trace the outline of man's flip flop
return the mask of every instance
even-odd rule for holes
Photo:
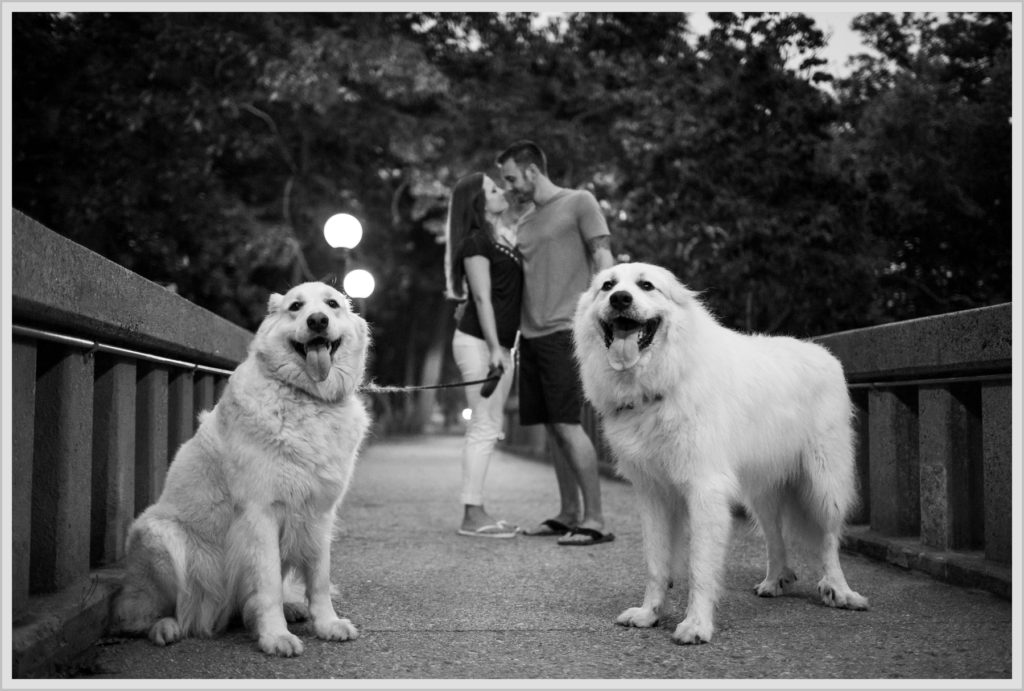
[[[499,523],[483,526],[475,530],[458,529],[458,534],[462,536],[493,538],[514,538],[518,531],[517,527],[500,520]]]
[[[548,519],[541,522],[538,528],[524,530],[523,534],[527,536],[561,536],[572,531],[572,528],[555,519]]]
[[[603,533],[597,530],[588,528],[579,527],[571,529],[569,534],[563,536],[557,541],[560,546],[587,546],[614,541],[615,537],[611,532]]]

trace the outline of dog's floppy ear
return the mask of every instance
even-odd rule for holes
[[[685,285],[671,272],[665,270],[665,275],[664,279],[666,287],[665,292],[672,301],[678,305],[683,306],[696,297],[697,293],[691,290]]]
[[[595,300],[597,295],[600,291],[600,287],[607,278],[605,275],[608,270],[607,269],[594,275],[587,289],[580,294],[577,300],[577,307],[580,312],[585,311]]]
[[[267,308],[269,314],[273,314],[279,310],[283,301],[283,295],[276,293],[274,293],[269,296]]]

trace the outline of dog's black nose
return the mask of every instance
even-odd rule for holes
[[[609,301],[613,308],[621,311],[627,309],[632,304],[633,298],[629,292],[620,290],[615,292],[610,296]]]
[[[309,329],[315,332],[321,332],[326,329],[329,321],[327,316],[320,312],[318,312],[311,315],[307,318],[307,325]]]

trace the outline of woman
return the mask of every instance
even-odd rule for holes
[[[502,366],[503,372],[494,392],[487,397],[481,395],[482,384],[467,386],[466,395],[472,414],[467,427],[463,456],[461,501],[464,505],[464,514],[458,534],[476,537],[513,538],[519,528],[504,521],[496,521],[485,511],[483,503],[483,483],[496,441],[502,437],[504,405],[511,387],[513,372],[510,352],[518,329],[522,288],[522,258],[515,246],[514,223],[505,194],[489,176],[478,172],[463,177],[456,184],[449,203],[445,253],[446,294],[451,299],[467,302],[458,320],[452,343],[454,359],[465,381],[485,379],[489,370]]]

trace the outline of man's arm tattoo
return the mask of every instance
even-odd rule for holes
[[[610,235],[604,235],[593,238],[588,241],[588,245],[596,268],[599,271],[614,265],[615,261],[611,251]]]
[[[603,235],[590,239],[588,243],[591,253],[594,254],[603,249],[610,251],[610,235]]]

